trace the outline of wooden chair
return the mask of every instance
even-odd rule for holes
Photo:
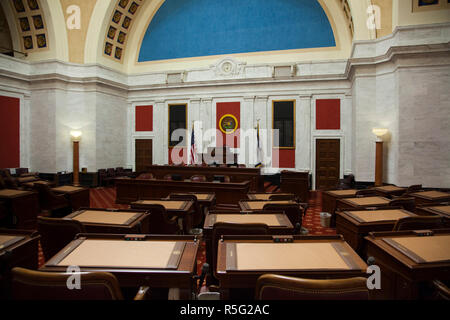
[[[278,201],[291,200],[297,202],[299,201],[298,197],[296,195],[292,194],[279,194],[273,193],[269,198],[269,200],[274,201]]]
[[[408,187],[404,195],[408,195],[416,192],[422,191],[423,187],[422,189],[422,184],[418,184],[416,185],[412,185]]]
[[[6,204],[4,201],[0,201],[0,224],[3,224],[4,219],[6,219],[8,215],[8,212]]]
[[[49,186],[45,184],[35,183],[33,188],[38,191],[39,195],[39,200],[40,206],[42,210],[49,210],[51,217],[61,217],[66,215],[72,212],[72,209],[70,203],[67,198],[63,195],[59,195],[54,193]]]
[[[377,195],[376,191],[370,188],[365,189],[359,190],[355,193],[355,197],[364,197],[373,196],[377,196]]]
[[[174,200],[182,200],[191,201],[193,202],[194,212],[193,219],[192,223],[194,228],[202,228],[203,226],[204,219],[204,215],[201,207],[196,196],[194,194],[182,193],[173,193],[169,195],[169,199]]]
[[[36,271],[17,267],[12,269],[12,298],[15,300],[124,300],[118,280],[113,274],[105,272],[80,273],[80,277],[81,289],[76,289],[70,290],[67,285],[67,281],[72,274],[68,273],[44,272]],[[149,287],[141,287],[133,300],[143,300],[147,298],[149,291]]]
[[[157,204],[154,204],[146,206],[146,211],[150,212],[149,219],[149,234],[182,234],[182,229],[178,223],[178,219],[176,216],[169,218],[164,206]]]
[[[389,206],[399,206],[403,208],[408,211],[413,212],[415,211],[415,199],[411,197],[412,198],[405,198],[399,197],[401,198],[396,198],[392,200],[389,202]]]
[[[103,181],[105,182],[105,186],[110,186],[114,185],[114,180],[116,177],[116,173],[114,168],[108,168],[106,171],[106,177],[104,177]]]
[[[105,184],[105,180],[107,176],[106,171],[106,169],[99,169],[98,172],[98,176],[99,186],[104,186]]]
[[[47,261],[55,255],[74,239],[77,234],[86,232],[84,227],[78,220],[66,220],[58,218],[54,218],[38,217],[37,220],[38,230],[41,235],[41,244],[44,256]]]
[[[352,174],[349,175],[343,179],[340,179],[338,184],[336,188],[342,190],[350,189],[354,189],[356,184],[354,175]]]
[[[1,170],[1,174],[3,177],[4,183],[6,188],[9,189],[20,189],[18,183],[17,184],[17,179],[12,176],[9,169],[3,169]]]
[[[437,229],[450,228],[450,219],[446,217],[436,216],[413,216],[411,217],[406,217],[399,219],[393,227],[393,231],[410,230],[418,230],[433,229]]]
[[[2,176],[0,174],[0,190],[2,189],[6,189],[6,184]]]
[[[320,280],[299,278],[270,274],[264,274],[258,278],[255,291],[255,299],[258,300],[369,300],[369,291],[366,283],[366,279],[362,277],[342,279]]]
[[[16,176],[20,177],[21,176],[24,174],[26,174],[30,171],[29,170],[28,168],[17,168],[15,169],[16,173]]]
[[[280,212],[282,211],[286,214],[290,221],[293,226],[297,228],[302,225],[303,216],[305,211],[301,205],[299,204],[279,204],[269,203],[264,205],[263,210],[266,211],[276,211]]]
[[[207,181],[206,176],[202,175],[194,175],[190,177],[191,182],[192,181],[199,182],[205,182]]]

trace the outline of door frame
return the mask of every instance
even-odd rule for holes
[[[312,174],[312,190],[316,190],[316,148],[317,140],[332,139],[340,141],[340,158],[339,179],[343,179],[344,175],[345,161],[344,153],[345,143],[345,135],[313,135],[312,138],[311,154]]]

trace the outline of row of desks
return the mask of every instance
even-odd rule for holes
[[[181,288],[182,298],[191,298],[190,294],[195,287],[194,278],[199,241],[194,236],[109,235],[81,234],[43,266],[40,270],[51,272],[65,272],[69,266],[76,265],[84,272],[100,271],[113,273],[118,279],[121,286],[125,288],[147,285],[153,288]],[[257,278],[263,274],[270,273],[308,278],[327,279],[367,276],[367,265],[345,241],[341,236],[292,236],[289,242],[278,242],[276,236],[224,236],[218,245],[217,269],[213,271],[220,282],[222,297],[227,298],[231,289],[251,289],[255,287]],[[418,299],[421,282],[435,279],[448,280],[450,273],[450,230],[436,230],[426,235],[411,231],[394,233],[390,232],[372,234],[366,237],[368,244],[368,254],[375,258],[375,264],[381,268],[381,290],[371,291],[373,297],[386,299]],[[32,234],[10,234],[6,236],[2,233],[0,240],[0,254],[7,250],[18,259],[26,260],[37,256],[37,237]]]
[[[0,200],[5,201],[9,214],[5,222],[5,226],[12,226],[21,229],[31,230],[36,228],[36,220],[40,210],[38,193],[34,191],[30,190],[0,189]],[[69,186],[63,186],[50,189],[57,194],[62,194],[66,196],[73,210],[77,210],[82,207],[90,207],[90,202],[89,189],[85,188]]]

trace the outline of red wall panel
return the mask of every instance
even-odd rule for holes
[[[272,151],[272,159],[273,167],[276,168],[295,168],[295,149],[275,149],[275,147]],[[278,162],[278,165],[275,164]]]
[[[316,130],[340,130],[341,127],[340,122],[340,99],[317,99],[316,102]]]
[[[135,115],[136,131],[153,131],[153,107],[154,106],[151,105],[147,106],[136,106]]]
[[[225,145],[227,145],[232,148],[239,148],[239,131],[228,135],[220,131],[220,119],[225,115],[230,114],[237,118],[238,124],[238,129],[240,129],[240,102],[225,102],[223,103],[217,103],[216,108],[216,118],[217,130],[219,130],[217,134],[217,146],[219,147]],[[231,139],[227,144],[226,138]]]
[[[20,167],[20,99],[10,97],[0,96],[0,168],[15,168]]]

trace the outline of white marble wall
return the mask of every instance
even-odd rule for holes
[[[134,167],[135,138],[153,138],[153,163],[163,164],[168,162],[168,105],[174,103],[187,103],[189,130],[195,120],[205,130],[216,127],[216,102],[238,100],[241,104],[241,129],[253,128],[259,118],[261,129],[270,129],[272,125],[272,100],[296,100],[296,169],[314,171],[316,138],[338,138],[341,142],[341,175],[354,173],[358,181],[374,181],[375,137],[372,133],[373,127],[387,127],[391,132],[385,139],[384,182],[406,185],[422,182],[425,186],[448,187],[450,179],[449,85],[450,63],[448,44],[450,24],[401,27],[391,36],[376,40],[355,42],[350,60],[321,61],[292,65],[292,76],[274,77],[274,65],[247,65],[230,58],[221,59],[207,69],[179,71],[183,74],[181,82],[167,84],[168,73],[125,75],[98,65],[80,65],[51,61],[29,63],[18,59],[0,56],[0,91],[20,95],[23,124],[21,128],[22,163],[37,171],[72,170],[72,152],[69,131],[77,128],[83,132],[80,154],[80,166],[92,171],[102,168],[122,166]],[[315,99],[341,99],[341,130],[315,130]],[[154,105],[154,130],[150,132],[136,132],[134,126],[136,105]],[[220,66],[226,61],[232,61],[231,74]],[[246,155],[240,155],[240,162],[246,162]]]

